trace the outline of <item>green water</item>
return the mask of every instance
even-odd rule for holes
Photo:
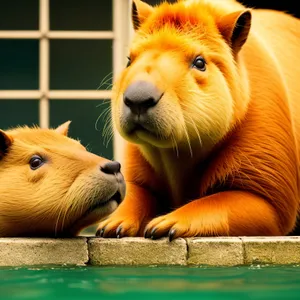
[[[216,268],[204,267],[200,268],[162,267],[144,268],[140,267],[136,268],[107,267],[103,268],[95,267],[82,267],[24,268],[0,268],[0,299],[40,299],[44,300],[55,299],[89,300],[94,299],[123,299],[135,299],[144,300],[153,299],[158,300],[175,299],[208,299],[213,300],[218,299],[223,300],[230,299],[234,300],[247,299],[279,299],[283,300],[294,299],[300,299],[300,266],[270,267],[253,266],[253,267]]]

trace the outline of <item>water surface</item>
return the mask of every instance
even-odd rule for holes
[[[37,299],[46,300],[63,299],[82,300],[99,299],[132,300],[136,299],[143,300],[153,299],[157,300],[176,299],[226,300],[257,299],[278,299],[283,300],[300,299],[300,266],[256,266],[246,267],[219,268],[213,267],[92,267],[44,267],[20,268],[0,268],[0,299]]]

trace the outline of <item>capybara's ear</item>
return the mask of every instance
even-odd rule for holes
[[[12,144],[13,140],[13,138],[6,133],[4,131],[0,130],[0,159],[6,154],[9,148]]]
[[[153,7],[146,3],[140,0],[133,0],[132,3],[132,19],[134,30],[138,30],[140,26],[144,21],[144,20],[148,18],[148,16],[152,13],[153,9]]]
[[[69,128],[69,124],[70,126],[71,121],[67,121],[56,128],[55,131],[63,135],[67,136],[68,134]]]
[[[217,25],[221,33],[232,49],[235,54],[238,53],[246,41],[251,27],[251,17],[252,19],[251,11],[247,9],[248,10],[239,11],[231,13],[222,17],[217,23]]]

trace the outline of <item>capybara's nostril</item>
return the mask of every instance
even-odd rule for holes
[[[137,111],[137,109],[144,110],[146,111],[148,107],[149,108],[155,106],[157,102],[153,97],[142,99],[138,99],[141,101],[135,101],[125,96],[124,98],[124,102],[126,106],[128,106],[132,111],[135,107]]]
[[[114,175],[112,174],[120,173],[121,168],[121,164],[119,162],[115,161],[111,161],[109,162],[108,162],[101,166],[100,169],[103,173],[109,174]]]
[[[132,114],[141,114],[146,112],[149,108],[153,107],[158,103],[161,98],[163,94],[155,85],[150,82],[144,81],[137,81],[129,85],[124,94],[124,104],[131,109]]]

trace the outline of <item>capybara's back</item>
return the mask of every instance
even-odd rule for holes
[[[68,132],[69,121],[54,129],[46,129],[22,127],[0,132],[0,237],[37,236],[73,236],[77,234],[84,228],[97,222],[103,217],[114,211],[124,196],[125,186],[118,162],[113,162],[89,152],[85,148],[80,142],[67,136]]]

